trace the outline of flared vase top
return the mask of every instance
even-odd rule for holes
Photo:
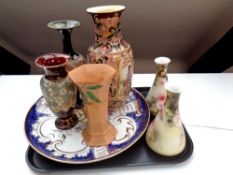
[[[60,30],[65,29],[70,29],[80,26],[80,22],[75,20],[54,20],[56,21],[52,21],[47,24],[48,27],[54,29]]]
[[[171,60],[167,57],[158,57],[154,59],[154,62],[157,64],[169,64]]]
[[[63,66],[69,61],[70,57],[70,56],[65,54],[59,53],[47,53],[49,54],[42,55],[36,58],[35,63],[38,67],[46,68],[50,69],[48,68],[55,68]]]
[[[170,110],[171,111],[166,114],[167,116],[171,115],[173,116],[172,119],[175,115],[177,114],[175,114],[179,107],[178,108],[179,104],[179,99],[182,91],[180,86],[178,84],[171,82],[169,82],[165,84],[165,87],[167,91],[167,98],[164,105],[166,107],[164,108],[167,109],[166,108]],[[165,110],[165,112],[167,111]]]
[[[64,67],[69,62],[70,56],[65,54],[59,53],[47,53],[49,54],[42,55],[36,58],[35,63],[37,66],[43,68],[45,71],[45,75],[47,79],[58,79],[63,78],[67,76],[67,73]]]
[[[86,11],[91,14],[106,14],[118,12],[122,12],[126,7],[122,5],[104,5],[100,6],[96,6],[87,8]]]
[[[116,70],[110,66],[106,64],[85,64],[69,72],[69,76],[75,84],[83,83],[92,84],[99,83],[111,80],[113,76],[116,72]]]
[[[87,8],[86,10],[92,17],[94,21],[95,25],[95,30],[94,28],[95,34],[95,42],[94,47],[97,48],[101,48],[102,51],[109,52],[113,50],[112,48],[115,47],[119,47],[120,44],[122,40],[122,36],[120,26],[120,17],[122,12],[125,8],[125,6],[121,5],[104,5],[102,6],[98,6]]]
[[[88,123],[87,127],[83,130],[82,134],[85,143],[89,146],[105,146],[111,143],[116,136],[117,131],[114,127],[108,120],[108,100],[110,84],[115,73],[115,69],[110,66],[106,64],[86,64],[74,69],[67,74],[73,82],[78,86],[82,94],[83,99],[84,103],[84,111],[85,115],[88,119]]]
[[[182,87],[176,83],[172,82],[167,82],[166,84],[165,82],[165,87],[167,91],[175,94],[181,94],[182,90]]]

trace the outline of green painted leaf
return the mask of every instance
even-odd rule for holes
[[[87,89],[92,90],[98,89],[102,87],[102,85],[93,85],[95,86],[91,86],[87,87]]]
[[[92,100],[98,103],[102,103],[101,102],[94,94],[89,91],[87,91],[86,94],[86,96],[90,98]]]

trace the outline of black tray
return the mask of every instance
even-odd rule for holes
[[[186,129],[185,128],[186,140],[186,145],[184,151],[178,155],[170,157],[161,156],[153,152],[147,147],[144,136],[134,145],[131,148],[117,156],[106,160],[94,163],[78,165],[68,164],[59,163],[49,159],[42,156],[36,152],[29,146],[26,152],[26,161],[29,167],[33,170],[37,172],[45,173],[58,171],[81,170],[87,169],[108,168],[119,167],[140,166],[153,165],[170,164],[174,164],[182,162],[188,159],[192,155],[193,151],[193,143]],[[147,86],[142,88],[136,88],[142,95],[146,96],[149,89]],[[152,115],[151,119],[155,118]]]

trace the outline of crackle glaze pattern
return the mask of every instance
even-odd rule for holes
[[[35,61],[36,65],[44,69],[46,73],[42,77],[40,81],[40,85],[42,93],[48,105],[51,110],[57,117],[55,124],[60,129],[68,129],[76,125],[77,121],[77,117],[71,113],[76,106],[77,96],[77,89],[75,85],[70,80],[67,75],[65,68],[65,66],[69,60],[70,56],[65,54],[57,53],[49,53],[44,55],[39,56]]]
[[[45,78],[45,76],[44,75],[41,79],[40,83],[41,89],[45,99],[49,106],[51,110],[55,113],[63,112],[67,112],[70,108],[74,108],[76,104],[76,97],[77,92],[76,87],[67,77],[55,80],[52,80],[52,81]]]

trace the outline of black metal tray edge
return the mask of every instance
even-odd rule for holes
[[[45,173],[62,171],[81,170],[89,169],[110,168],[124,167],[135,166],[141,166],[158,165],[175,164],[183,162],[188,159],[192,155],[194,147],[192,140],[184,125],[186,140],[186,146],[183,152],[178,155],[169,157],[162,156],[157,154],[150,150],[150,148],[146,145],[144,136],[134,145],[130,149],[115,157],[99,162],[81,165],[65,164],[53,161],[40,155],[29,146],[28,147],[25,156],[26,162],[30,169],[36,172],[41,173]],[[141,87],[135,88],[144,96],[146,96],[148,91],[149,91],[149,87]],[[154,118],[152,116],[151,120]]]

